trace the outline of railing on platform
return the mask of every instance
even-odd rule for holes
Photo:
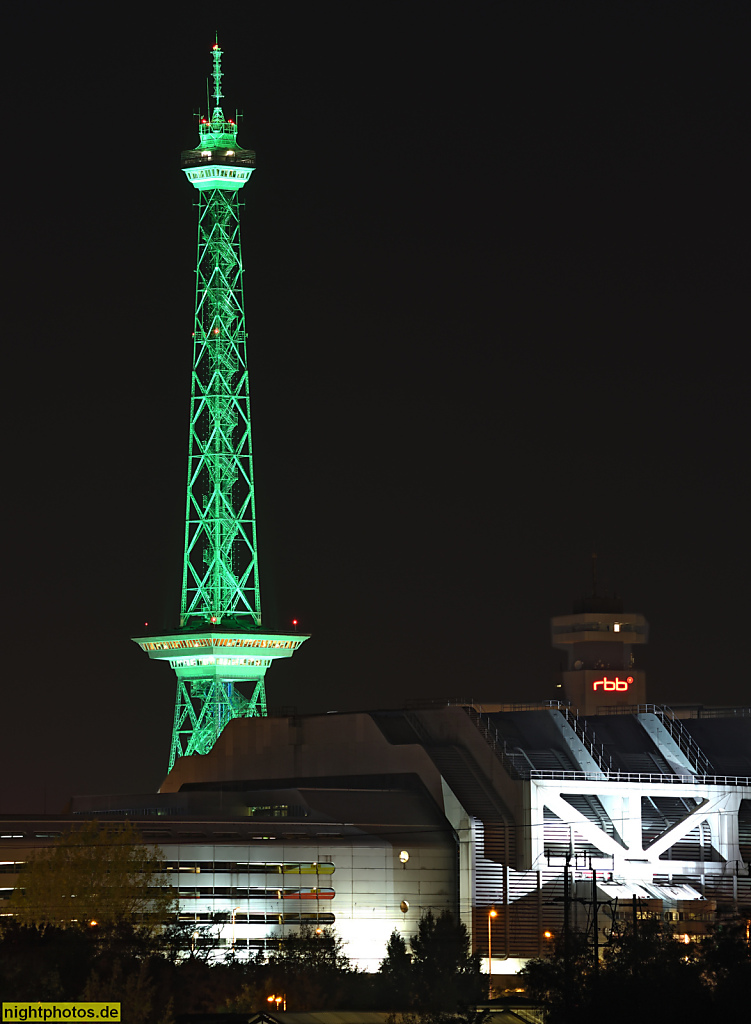
[[[472,705],[464,705],[465,712],[482,734],[489,745],[501,762],[509,775],[513,778],[519,780],[523,779],[525,775],[516,762],[516,755],[509,753],[506,748],[505,740],[501,739],[496,728],[489,719],[477,712]]]
[[[683,726],[672,710],[666,705],[639,705],[646,710],[639,712],[644,714],[647,710],[657,716],[693,766],[700,774],[707,775],[711,773],[713,766],[689,732]]]
[[[659,705],[651,703],[642,703],[634,705],[624,705],[608,709],[607,714],[612,715],[635,715],[651,713],[657,717],[692,765],[700,775],[709,775],[714,767],[689,732],[684,727],[672,708],[665,705]]]
[[[705,707],[701,705],[684,705],[669,709],[677,720],[688,719],[751,717],[751,707],[746,706],[730,707]],[[625,715],[637,715],[641,709],[654,707],[659,705],[640,704],[642,705],[600,705],[597,709],[597,716]]]
[[[463,703],[464,710],[483,734],[486,740],[500,758],[511,774],[518,778],[526,778],[529,767],[527,760],[520,755],[507,750],[506,741],[501,736],[489,715],[478,712],[475,706]],[[594,742],[589,736],[583,723],[569,705],[559,700],[548,700],[534,704],[514,705],[503,705],[503,710],[544,710],[548,711],[555,710],[561,713],[587,751],[603,772],[609,770],[605,763],[604,747],[598,750]]]
[[[594,741],[590,739],[584,723],[579,721],[578,714],[573,714],[568,705],[562,705],[559,703],[558,709],[572,728],[579,739],[588,751],[590,755],[602,771],[607,771],[609,766],[606,768],[604,749],[602,745],[598,752]]]
[[[423,699],[416,698],[405,701],[404,709],[413,710],[428,709],[452,706],[467,707],[472,708],[478,713],[488,713],[482,711],[483,706],[494,708],[492,713],[542,710],[550,710],[551,708],[568,707],[568,702],[557,700],[550,700],[520,703],[501,703],[485,701],[479,701],[472,698],[443,698]]]
[[[601,782],[632,782],[651,785],[657,784],[674,785],[711,785],[751,787],[751,777],[654,773],[636,773],[614,770],[599,772],[582,772],[561,770],[529,769],[526,777],[532,779],[568,781]]]
[[[611,781],[674,785],[683,784],[738,786],[751,786],[751,777],[712,775],[707,769],[712,769],[712,764],[669,706],[652,704],[625,705],[607,708],[607,714],[635,714],[654,713],[697,770],[697,774],[637,773],[613,770],[609,762],[606,766],[604,745],[598,749],[587,733],[585,724],[568,702],[558,700],[513,704],[493,704],[493,713],[541,710],[559,710],[598,765],[599,771],[574,771],[532,768],[527,758],[507,749],[506,742],[487,713],[481,711],[484,702],[458,698],[423,701],[411,701],[405,706],[413,710],[452,706],[460,706],[480,731],[510,776],[518,780],[545,779],[607,782]],[[723,717],[745,717],[751,710],[746,708],[722,709],[696,709],[702,712],[695,717],[710,717],[710,711],[722,712]],[[427,735],[414,714],[408,714],[408,719],[418,733]]]
[[[696,707],[696,714],[688,717],[695,717],[699,719],[709,718],[751,717],[751,707],[747,706],[743,707],[725,707],[707,708],[703,707]]]

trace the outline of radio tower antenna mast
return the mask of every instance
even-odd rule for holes
[[[297,633],[271,633],[263,629],[257,552],[249,387],[240,228],[240,192],[255,169],[255,152],[238,147],[236,123],[225,118],[222,108],[222,52],[217,41],[213,47],[213,109],[199,123],[199,147],[182,153],[181,167],[198,193],[198,235],[184,552],[179,632],[135,639],[153,660],[168,660],[177,675],[177,691],[169,770],[179,757],[208,753],[228,721],[237,717],[266,716],[265,672],[274,659],[290,656],[308,636]]]

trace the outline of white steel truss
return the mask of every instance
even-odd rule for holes
[[[583,841],[600,854],[592,853],[592,866],[611,870],[617,877],[642,880],[651,876],[676,873],[692,875],[721,874],[748,874],[748,866],[742,860],[739,842],[738,815],[742,799],[751,799],[751,784],[739,785],[717,780],[705,781],[699,776],[652,776],[622,779],[615,773],[578,773],[560,773],[563,778],[532,778],[524,784],[524,815],[521,832],[522,861],[527,869],[540,869],[550,864],[545,852],[546,826],[545,808],[569,828],[572,849]],[[684,812],[645,842],[643,801],[667,799],[683,802]],[[709,829],[712,847],[720,859],[687,860],[680,857],[675,845],[706,822]],[[587,815],[566,798],[596,797],[605,815],[601,820]],[[669,861],[659,858],[671,849],[674,853]]]

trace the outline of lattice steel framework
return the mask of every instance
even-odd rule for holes
[[[172,769],[176,759],[183,756],[208,753],[211,749],[227,723],[234,718],[265,716],[267,712],[264,679],[257,680],[250,700],[239,693],[231,681],[214,676],[187,680],[178,676],[174,721],[168,771]]]
[[[274,660],[290,657],[308,635],[268,632],[262,628],[257,552],[250,410],[238,197],[255,166],[255,153],[238,147],[236,122],[226,119],[221,108],[221,51],[217,43],[213,48],[214,108],[210,118],[199,121],[200,146],[182,153],[181,166],[199,195],[197,267],[185,536],[180,628],[179,632],[135,639],[151,659],[169,661],[178,678],[169,767],[171,771],[177,757],[208,753],[229,721],[235,718],[266,715],[265,672]]]
[[[183,155],[183,167],[199,193],[197,270],[184,559],[180,624],[189,625],[199,622],[221,623],[228,616],[257,628],[261,626],[261,608],[258,572],[249,393],[239,216],[239,190],[250,176],[255,154],[237,148],[237,124],[226,120],[220,106],[221,52],[217,44],[214,48],[215,107],[210,121],[201,121],[199,148]]]

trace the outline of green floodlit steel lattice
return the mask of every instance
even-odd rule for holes
[[[270,633],[262,627],[257,555],[250,410],[238,195],[255,168],[255,153],[237,146],[237,124],[225,118],[221,105],[221,49],[213,46],[214,108],[211,116],[199,122],[199,147],[182,153],[181,167],[198,193],[198,237],[187,490],[180,630],[166,635],[136,638],[136,642],[154,660],[169,661],[178,678],[169,770],[179,757],[209,752],[230,719],[267,715],[264,674],[274,660],[289,658],[308,636],[295,633]]]
[[[199,148],[183,155],[183,169],[198,191],[198,238],[184,555],[180,622],[183,627],[231,621],[235,626],[260,629],[262,623],[257,554],[250,409],[239,214],[239,191],[253,172],[254,153],[237,148],[237,125],[225,118],[221,106],[221,49],[213,47],[214,109],[210,119],[199,122]],[[169,769],[179,756],[208,753],[229,720],[267,714],[264,678],[249,680],[254,687],[250,698],[241,695],[228,671],[209,671],[204,678],[178,678]]]
[[[227,723],[236,718],[251,718],[266,715],[265,672],[276,659],[290,657],[307,637],[296,633],[270,633],[262,628],[255,526],[255,505],[243,286],[243,259],[240,244],[240,192],[255,168],[255,154],[238,146],[236,123],[225,118],[221,108],[221,49],[213,47],[214,111],[199,123],[199,146],[182,154],[181,170],[198,191],[198,240],[189,451],[185,508],[185,537],[179,631],[165,635],[135,638],[135,642],[153,659],[167,661],[178,676],[169,770],[178,758],[209,753]]]
[[[228,616],[248,619],[253,626],[261,626],[261,608],[258,576],[249,394],[237,191],[228,194],[217,188],[199,193],[199,229],[193,367],[192,376],[186,521],[181,616],[183,626],[195,621],[221,622]]]
[[[220,107],[221,51],[214,47],[215,108],[210,122],[202,121],[200,146],[193,153],[200,156],[201,170],[185,169],[199,192],[197,268],[185,539],[181,609],[181,625],[203,622],[220,623],[229,616],[254,627],[261,627],[261,606],[258,573],[249,394],[239,217],[239,189],[251,173],[240,169],[243,178],[229,177],[228,171],[237,171],[236,125],[226,121]]]
[[[178,677],[174,722],[169,764],[170,771],[177,757],[208,753],[211,749],[227,723],[234,718],[244,717],[265,716],[267,711],[263,678],[257,682],[251,698],[247,699],[236,691],[233,684],[223,679],[212,678],[187,681]]]

